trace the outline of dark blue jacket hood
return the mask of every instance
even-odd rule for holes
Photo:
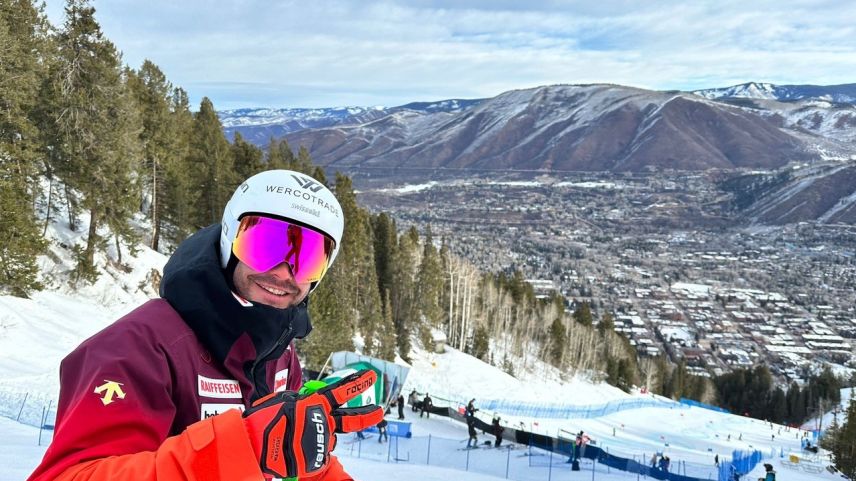
[[[227,278],[229,274],[220,266],[219,255],[220,226],[216,224],[201,230],[182,242],[166,264],[160,288],[160,294],[179,314],[216,360],[227,366],[242,365],[243,374],[253,379],[257,377],[253,370],[263,368],[264,362],[280,357],[293,339],[305,337],[312,330],[307,307],[308,299],[296,306],[285,309],[280,309],[256,303],[251,306],[244,306],[234,296]],[[237,342],[244,335],[250,336],[255,352],[235,348]],[[259,398],[267,392],[256,392],[254,397]]]

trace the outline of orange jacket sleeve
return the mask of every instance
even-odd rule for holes
[[[118,481],[122,480],[145,481],[260,481],[264,479],[248,438],[240,412],[232,410],[191,425],[182,434],[167,438],[157,450],[91,460],[69,467],[57,477],[55,481]]]
[[[300,481],[353,481],[353,478],[349,474],[345,472],[343,466],[336,456],[331,455],[328,467],[324,472],[315,476],[307,478],[301,478]]]

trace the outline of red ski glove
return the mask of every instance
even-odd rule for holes
[[[336,441],[335,433],[359,431],[375,425],[383,418],[383,409],[375,404],[354,408],[340,408],[349,400],[370,388],[377,379],[376,372],[369,370],[363,370],[348,376],[335,383],[325,386],[313,393],[301,395],[292,391],[274,393],[258,400],[244,412],[244,422],[263,474],[281,478],[300,478],[316,475],[326,469],[330,451],[334,449]]]

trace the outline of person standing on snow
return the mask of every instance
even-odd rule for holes
[[[399,420],[403,420],[405,419],[404,412],[404,408],[405,400],[403,394],[399,393],[399,395],[397,399],[398,417]]]
[[[412,412],[417,412],[419,409],[418,403],[419,403],[418,395],[415,389],[409,394],[409,402],[411,405]]]
[[[348,400],[369,389],[377,375],[368,369],[316,390],[302,389],[301,369],[292,341],[306,336],[312,331],[307,308],[310,293],[319,283],[339,252],[344,223],[340,204],[324,185],[296,171],[272,170],[254,175],[239,186],[225,207],[221,222],[202,229],[180,244],[164,268],[159,298],[149,301],[82,343],[62,361],[60,394],[54,439],[29,481],[224,481],[298,477],[303,481],[342,481],[351,479],[333,454],[337,433],[356,432],[379,423],[383,415],[380,406],[341,408]]]
[[[492,431],[495,437],[495,441],[494,446],[496,448],[500,447],[502,440],[502,435],[504,428],[500,424],[500,419],[498,416],[492,419]]]
[[[468,433],[469,437],[467,443],[467,448],[473,447],[474,448],[478,448],[478,442],[477,435],[475,427],[475,421],[473,417],[467,417],[467,421]]]
[[[386,419],[382,419],[377,425],[379,436],[378,442],[381,443],[385,440],[389,441],[388,440],[388,436],[387,429],[388,423]]]
[[[430,418],[430,410],[433,405],[432,399],[427,392],[425,397],[424,397],[421,405],[420,418],[422,418],[424,413],[426,414],[426,418]]]
[[[468,424],[471,419],[474,419],[474,415],[477,410],[478,412],[478,409],[474,407],[474,403],[475,399],[471,399],[468,403],[465,409],[465,414]]]
[[[660,469],[665,472],[667,473],[669,472],[670,462],[670,458],[667,456],[663,456],[660,460]]]
[[[585,451],[586,447],[590,441],[591,439],[589,436],[582,431],[581,430],[579,434],[580,442],[580,452],[579,456],[584,458],[585,454]]]

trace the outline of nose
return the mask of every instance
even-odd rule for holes
[[[290,280],[294,281],[293,267],[290,263],[283,261],[267,272],[270,274],[278,278],[285,280]]]

